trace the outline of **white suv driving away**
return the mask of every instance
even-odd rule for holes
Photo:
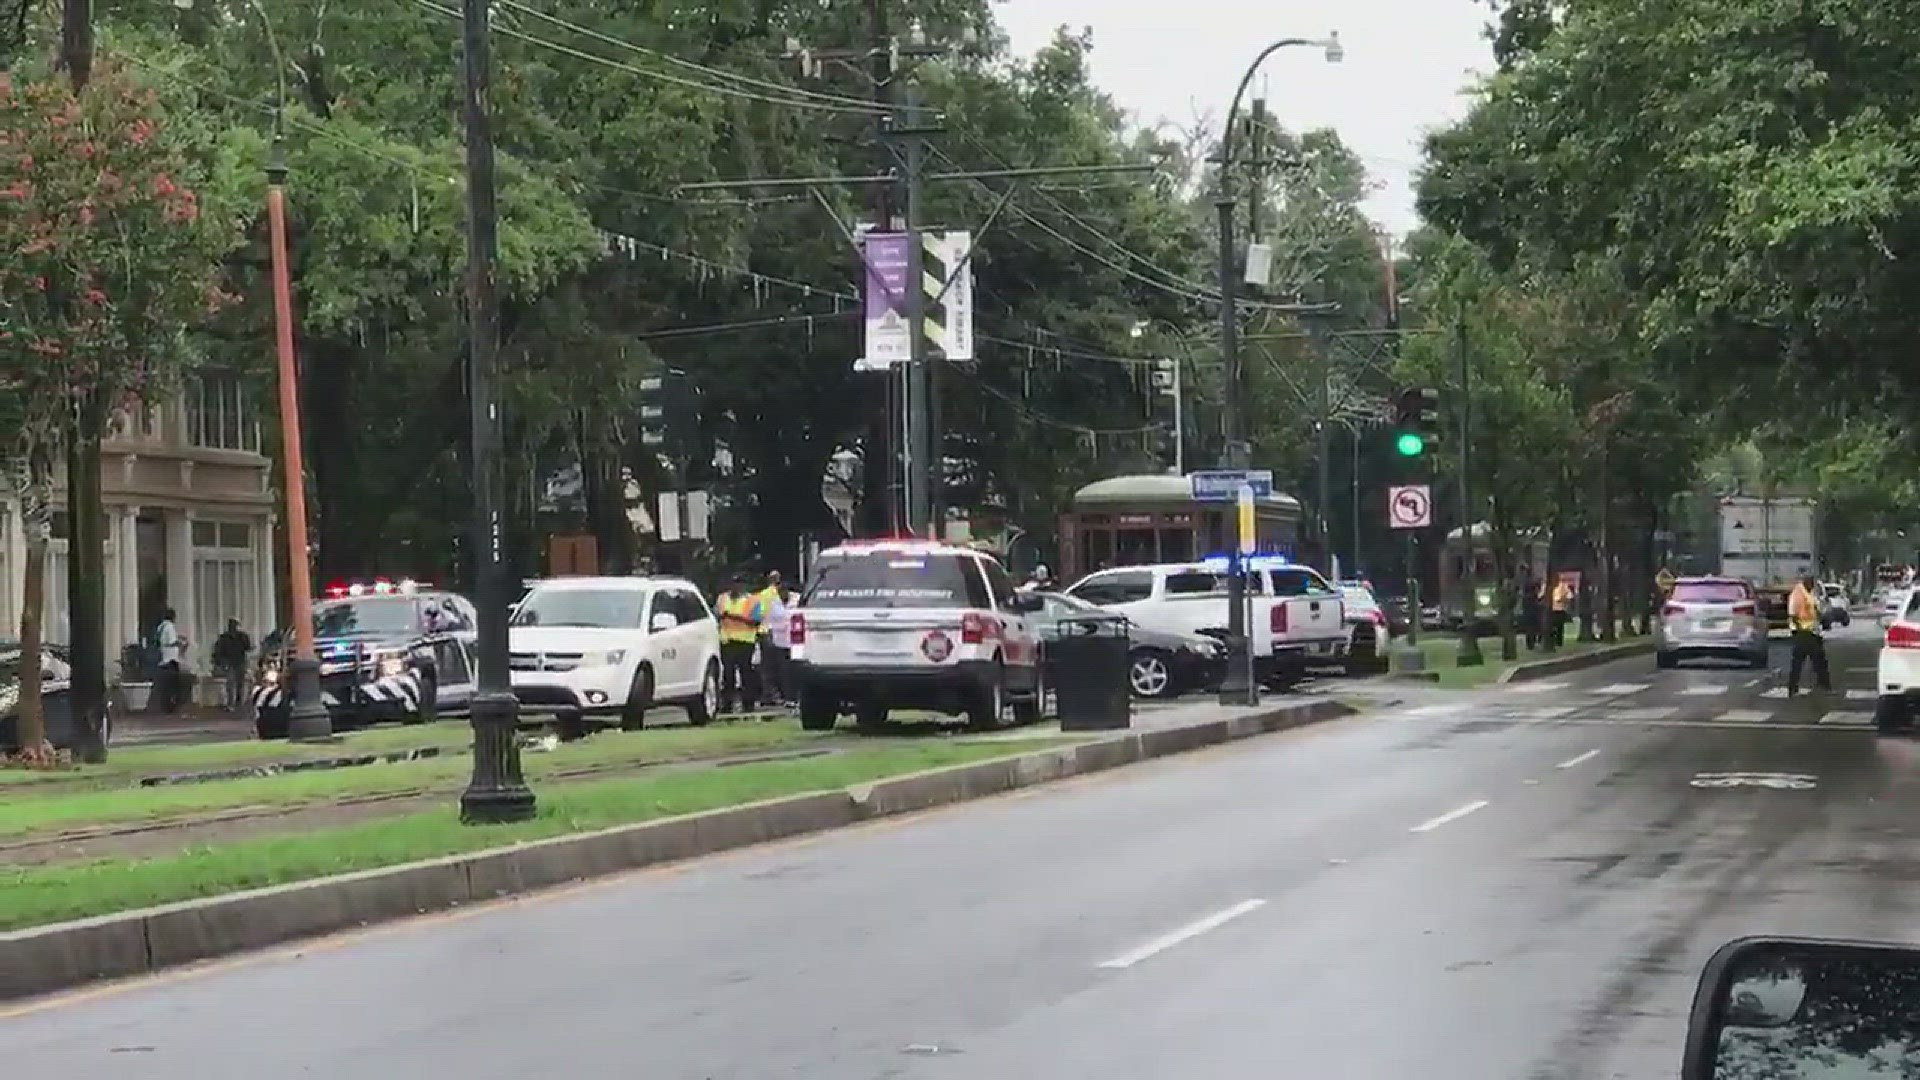
[[[720,672],[717,621],[698,589],[685,579],[656,577],[570,577],[536,581],[514,610],[509,630],[512,687],[522,705],[533,711],[552,711],[563,723],[616,718],[629,731],[642,727],[650,704],[683,706],[691,724],[707,724],[717,712]]]
[[[1920,590],[1902,589],[1891,593],[1887,605],[1890,615],[1877,665],[1876,686],[1878,693],[1875,716],[1877,729],[1883,734],[1908,729],[1914,718],[1916,699],[1920,699]]]
[[[828,730],[849,710],[863,729],[883,725],[892,709],[921,709],[964,715],[971,728],[994,727],[1009,709],[1017,722],[1037,721],[1043,700],[1039,634],[1028,614],[1040,609],[1039,597],[1020,594],[1000,564],[989,555],[970,549],[921,540],[853,541],[819,554],[790,627],[792,676],[799,691],[801,724],[806,730]]]

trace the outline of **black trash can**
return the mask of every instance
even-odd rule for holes
[[[1054,627],[1055,634],[1047,644],[1049,677],[1055,694],[1056,708],[1063,732],[1123,729],[1130,727],[1132,696],[1129,675],[1131,641],[1127,621],[1122,615],[1088,615],[1062,618]]]

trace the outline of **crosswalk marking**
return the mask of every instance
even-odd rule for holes
[[[1589,692],[1596,695],[1624,695],[1648,689],[1651,684],[1645,683],[1617,683],[1589,689]]]
[[[1669,707],[1646,707],[1642,708],[1625,709],[1614,711],[1611,715],[1623,721],[1649,721],[1667,719],[1680,712],[1677,708]]]
[[[1531,682],[1514,684],[1508,687],[1509,691],[1514,693],[1533,694],[1564,691],[1568,688],[1568,684],[1561,682]]]
[[[1825,725],[1860,724],[1864,722],[1861,713],[1856,712],[1835,711],[1824,714],[1817,723]]]
[[[1851,688],[1846,691],[1846,698],[1849,700],[1870,700],[1875,699],[1878,695],[1876,690],[1869,688],[1865,689],[1859,688]]]
[[[1764,723],[1770,721],[1775,714],[1767,711],[1759,710],[1736,709],[1720,713],[1715,719],[1729,723]]]
[[[1762,693],[1760,696],[1769,699],[1784,699],[1788,697],[1787,689],[1783,687],[1772,687]]]
[[[1684,687],[1680,692],[1683,696],[1716,696],[1726,694],[1730,688],[1726,685],[1710,684],[1701,684]]]

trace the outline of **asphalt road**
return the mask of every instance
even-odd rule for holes
[[[1836,693],[1783,701],[1759,671],[1693,668],[1657,673],[1649,656],[1538,684],[1369,715],[945,811],[759,849],[0,1012],[0,1057],[14,1076],[164,1080],[279,1077],[646,1078],[650,1080],[1121,1078],[1614,1078],[1675,1076],[1687,1002],[1704,959],[1730,937],[1759,932],[1913,938],[1920,923],[1915,817],[1920,817],[1920,742],[1876,739],[1866,697],[1876,632],[1862,625],[1832,640]]]

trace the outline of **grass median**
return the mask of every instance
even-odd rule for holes
[[[1458,665],[1459,635],[1455,633],[1424,631],[1418,647],[1423,654],[1424,670],[1436,673],[1435,686],[1451,689],[1466,689],[1490,684],[1499,678],[1503,672],[1519,664],[1579,654],[1617,645],[1629,644],[1645,640],[1643,636],[1622,632],[1617,642],[1581,642],[1574,640],[1575,629],[1569,628],[1567,642],[1560,648],[1552,652],[1528,649],[1523,638],[1517,639],[1518,655],[1515,660],[1504,660],[1501,655],[1501,638],[1497,635],[1478,638],[1483,664],[1463,668]]]
[[[576,783],[541,791],[539,813],[532,821],[507,826],[471,827],[459,824],[451,799],[445,808],[321,831],[235,842],[156,858],[0,870],[0,930],[15,929],[475,851],[480,849],[723,808],[776,797],[827,790],[928,769],[1013,755],[1075,740],[1035,739],[1030,741],[993,743],[941,742],[856,749],[829,757],[748,764],[726,769],[671,772],[649,777]]]
[[[471,759],[465,753],[419,760],[152,787],[12,789],[0,803],[0,839],[92,826],[192,816],[250,807],[287,808],[332,803],[345,799],[437,789],[456,790],[470,773]],[[821,736],[802,732],[793,720],[628,732],[610,731],[542,753],[523,753],[523,766],[530,781],[538,782],[559,772],[594,766],[633,766],[715,756],[799,748],[821,741]],[[465,727],[436,734],[458,734],[460,750],[469,745]]]
[[[184,745],[113,748],[106,763],[58,770],[0,770],[0,786],[27,786],[51,782],[97,781],[100,787],[129,782],[139,777],[215,770],[281,762],[293,762],[374,753],[386,753],[429,747],[458,750],[471,744],[470,727],[464,722],[451,721],[417,726],[386,727],[343,734],[336,742],[313,744],[248,740]]]

